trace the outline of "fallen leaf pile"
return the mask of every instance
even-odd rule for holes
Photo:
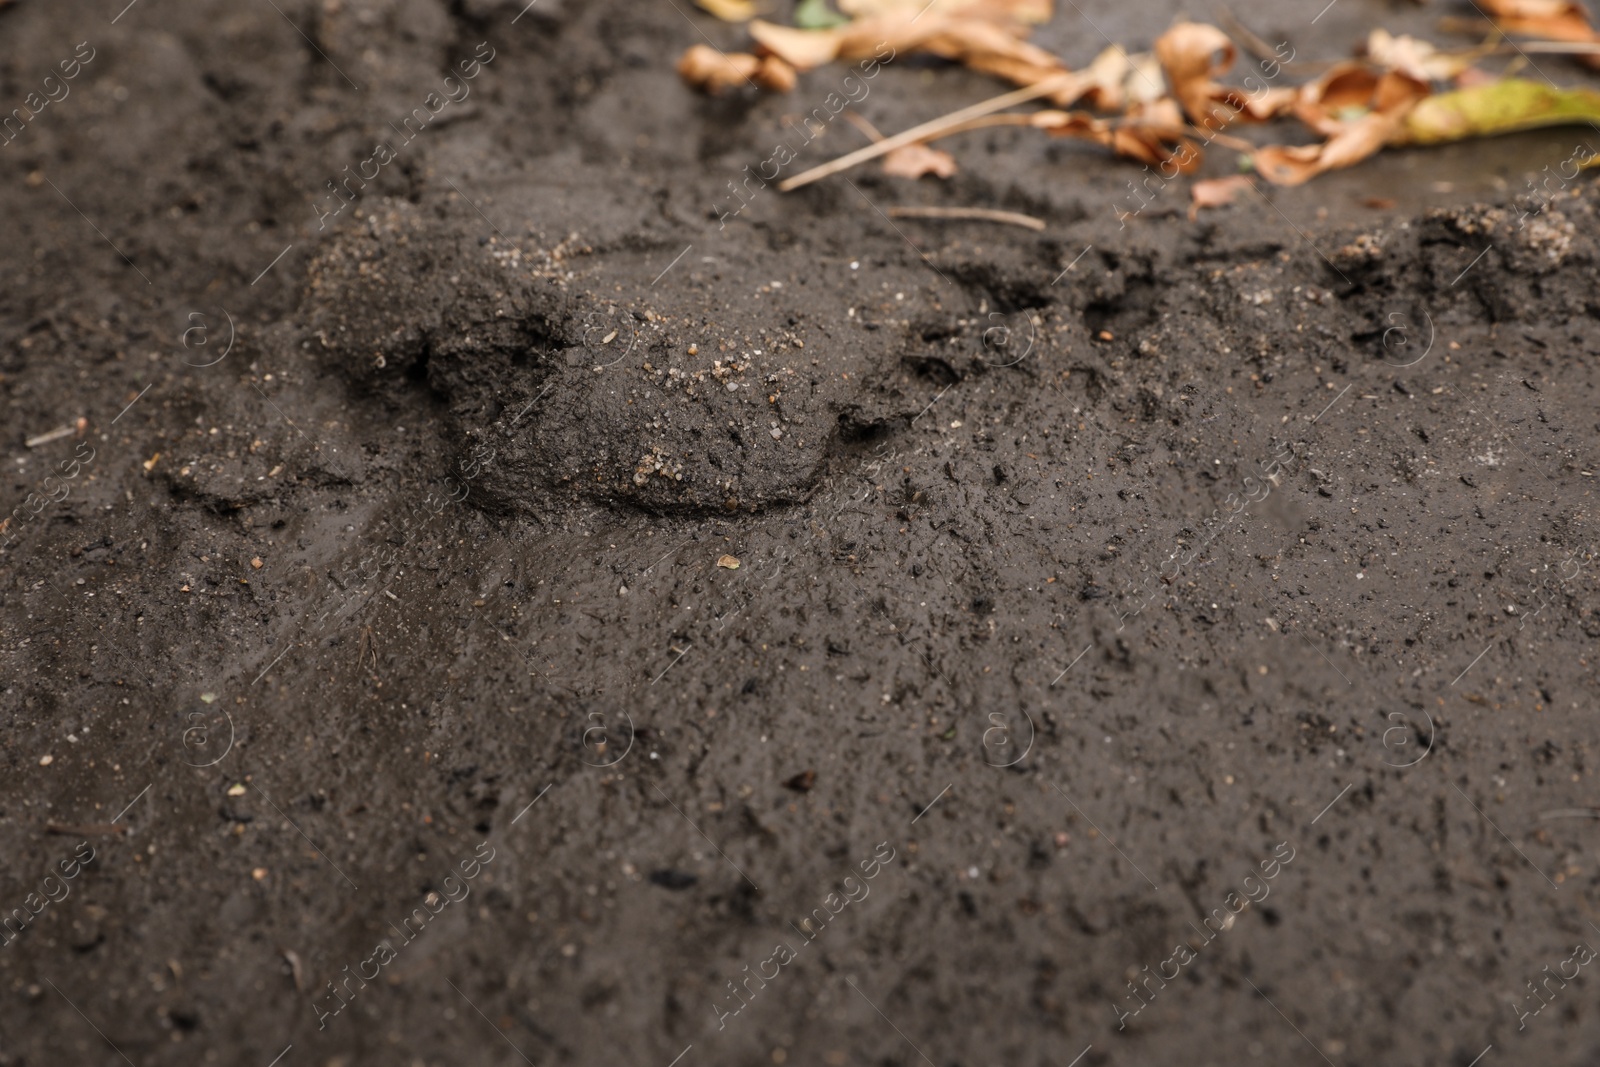
[[[1537,36],[1541,52],[1567,51],[1600,68],[1600,39],[1582,6],[1562,0],[1478,0],[1497,35],[1473,48],[1449,52],[1417,38],[1372,30],[1358,58],[1332,63],[1313,82],[1291,85],[1284,69],[1296,56],[1286,45],[1263,55],[1264,43],[1241,30],[1255,57],[1242,79],[1229,78],[1237,60],[1237,45],[1222,29],[1205,23],[1178,22],[1157,39],[1151,52],[1135,53],[1113,45],[1079,70],[1026,39],[1031,28],[1052,18],[1054,0],[837,0],[837,13],[823,0],[803,0],[793,27],[762,20],[749,0],[697,0],[701,7],[728,21],[746,22],[753,51],[725,53],[701,44],[686,51],[677,68],[686,83],[709,94],[751,88],[782,93],[794,89],[798,74],[835,62],[891,62],[906,55],[928,54],[1007,81],[1020,88],[891,138],[872,137],[875,144],[779,183],[784,191],[880,156],[886,173],[904,178],[950,177],[958,167],[952,154],[927,147],[929,141],[988,126],[1022,126],[1094,143],[1172,176],[1196,172],[1208,146],[1234,149],[1265,181],[1296,186],[1325,172],[1354,165],[1386,147],[1435,144],[1557,124],[1590,124],[1600,119],[1600,92],[1489,74],[1479,64],[1503,50],[1500,35]],[[1315,139],[1306,144],[1256,144],[1225,132],[1282,120],[1295,120]],[[1195,187],[1195,208],[1225,205],[1247,183],[1231,177]],[[1047,109],[1028,112],[1010,110],[1037,99]]]

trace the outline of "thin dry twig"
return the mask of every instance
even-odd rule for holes
[[[1041,232],[1046,226],[1045,221],[1036,217],[1014,212],[976,207],[939,207],[895,206],[887,209],[887,215],[896,218],[915,218],[945,220],[979,220],[1016,225]]]
[[[1036,127],[1038,123],[1034,113],[1009,113],[982,117],[958,124],[938,134],[928,137],[927,142],[978,129],[1005,126]],[[1192,125],[1161,127],[1158,132],[1175,136],[1194,136],[1230,148],[1245,152],[1253,151],[1257,146],[1250,141],[1213,131],[1202,130]],[[1135,121],[1113,124],[1113,126],[1131,127],[1148,125]]]
[[[901,146],[926,140],[946,129],[979,117],[1001,111],[1016,105],[1046,96],[1075,81],[1078,76],[1070,71],[1059,76],[1046,79],[1033,85],[997,96],[922,124],[813,168],[779,183],[777,189],[788,192],[885,154]]]
[[[883,140],[883,135],[869,120],[852,110],[846,110],[842,116],[866,136],[870,142],[877,142]]]
[[[1500,55],[1513,55],[1523,51],[1538,54],[1570,54],[1583,55],[1600,53],[1600,43],[1547,40],[1535,40],[1512,44],[1498,45],[1491,54]],[[1436,26],[1440,32],[1485,37],[1485,46],[1490,42],[1506,40],[1507,34],[1490,20],[1470,17],[1444,16],[1437,20]],[[1462,52],[1452,52],[1447,54],[1462,54]]]
[[[1278,62],[1280,58],[1269,43],[1251,30],[1228,8],[1224,6],[1218,9],[1219,19],[1248,54],[1261,61]]]
[[[1499,46],[1486,53],[1494,55],[1511,55],[1527,53],[1546,54],[1600,55],[1600,43],[1548,41],[1534,41],[1520,44],[1508,44]]]
[[[931,141],[978,129],[1003,126],[1034,126],[1033,114],[1028,113],[1009,113],[981,117],[957,124],[927,139]]]

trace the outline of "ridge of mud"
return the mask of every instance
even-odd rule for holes
[[[1093,250],[1081,268],[1048,280],[1071,244],[1051,237],[1014,245],[1004,256],[930,258],[938,278],[916,263],[872,263],[877,291],[859,284],[858,266],[816,253],[806,240],[765,252],[758,264],[740,253],[696,257],[692,241],[661,232],[653,211],[613,189],[616,204],[631,202],[636,230],[619,223],[553,240],[533,224],[520,239],[482,235],[481,217],[386,200],[343,228],[311,264],[296,335],[358,390],[405,390],[424,383],[450,406],[460,464],[470,455],[496,457],[479,483],[478,503],[492,512],[538,516],[568,497],[659,514],[709,515],[792,504],[807,499],[834,458],[909,425],[936,395],[976,377],[1016,368],[1002,392],[1037,387],[1041,367],[1088,374],[1091,392],[1127,390],[1147,412],[1161,395],[1165,355],[1199,338],[1219,369],[1236,348],[1259,368],[1295,351],[1339,364],[1355,352],[1402,367],[1428,351],[1439,324],[1530,318],[1549,325],[1596,311],[1591,201],[1575,194],[1538,213],[1480,204],[1373,229],[1350,228],[1285,246],[1257,241],[1230,247],[1210,227],[1118,252]],[[536,220],[550,211],[548,190],[523,183],[500,188],[496,209]]]

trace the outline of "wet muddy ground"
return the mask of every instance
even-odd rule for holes
[[[1187,183],[1131,192],[1138,170],[1078,145],[1002,130],[950,143],[963,169],[947,183],[895,181],[868,167],[791,194],[739,184],[849,72],[813,71],[791,97],[695,97],[670,70],[683,47],[743,34],[674,1],[18,2],[0,11],[0,110],[10,111],[65,61],[77,72],[1,151],[0,348],[7,525],[1,561],[0,1064],[1024,1064],[1582,1064],[1600,1055],[1593,975],[1600,826],[1590,772],[1600,614],[1594,529],[1600,300],[1593,178],[1561,165],[1600,134],[1584,127],[1383,157],[1354,171],[1187,219]],[[1337,57],[1372,25],[1428,33],[1440,9],[1352,1],[1236,9],[1266,40]],[[909,59],[879,69],[857,111],[893,131],[997,92],[986,79]],[[1069,3],[1037,39],[1081,64],[1114,39],[1146,48],[1175,6]],[[890,217],[891,206],[997,206],[1043,217],[1044,231]],[[863,143],[842,121],[802,149],[790,172]],[[1545,56],[1537,67],[1563,85],[1588,76]]]

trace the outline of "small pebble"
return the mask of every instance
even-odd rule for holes
[[[39,759],[39,766],[48,766],[52,764],[54,759],[53,755],[46,754]]]

